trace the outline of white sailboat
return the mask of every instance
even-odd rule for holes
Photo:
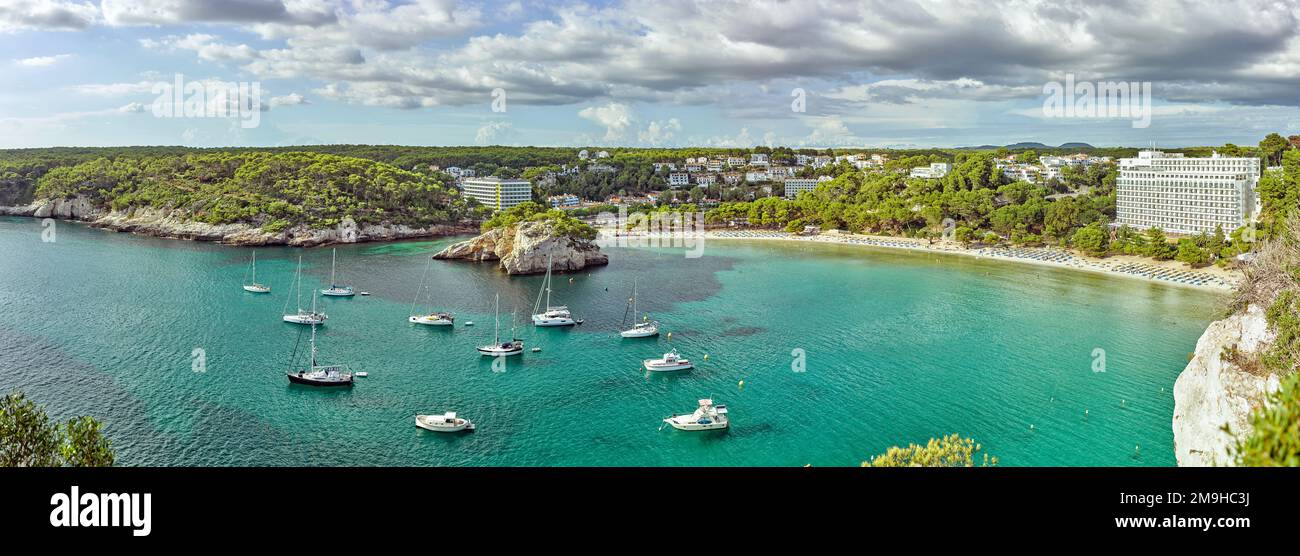
[[[725,405],[715,405],[712,399],[698,399],[699,407],[692,413],[688,414],[674,415],[664,419],[663,422],[679,430],[694,431],[724,429],[729,426],[728,410]]]
[[[432,257],[422,276],[420,283],[412,303],[408,322],[416,324],[434,326],[450,326],[454,325],[454,315],[448,312],[434,311],[430,310],[429,312],[420,314],[415,314],[415,308],[420,298],[420,292],[428,292],[429,285],[425,281],[433,262]]]
[[[535,326],[544,327],[567,326],[577,324],[567,306],[552,306],[550,297],[551,293],[552,273],[552,257],[548,254],[548,268],[545,276],[531,317]],[[546,301],[543,306],[543,297]]]
[[[290,383],[314,386],[353,386],[353,375],[345,365],[320,365],[317,360],[316,337],[316,325],[312,323],[311,332],[309,361],[306,367],[295,369],[291,369],[286,373]]]
[[[327,318],[327,315],[316,310],[316,297],[313,291],[312,303],[312,307],[310,311],[304,311],[301,304],[301,283],[302,259],[299,255],[298,267],[295,276],[295,285],[297,293],[297,309],[296,313],[287,313],[288,301],[287,298],[282,319],[286,322],[309,325],[323,324]]]
[[[636,322],[629,328],[625,328],[620,331],[620,336],[624,338],[640,338],[656,336],[659,332],[658,328],[659,324],[657,321],[650,321],[647,315],[640,322]],[[636,282],[634,278],[633,294],[629,302],[630,313],[633,320],[638,315],[636,302],[637,298]],[[628,319],[628,313],[625,309],[624,321],[623,326],[626,327]]]
[[[252,279],[251,283],[245,282],[242,287],[246,291],[256,293],[268,293],[271,291],[271,287],[257,282],[256,275],[256,252],[253,250],[251,265]]]
[[[499,337],[499,294],[496,294],[495,309],[496,315],[494,333],[494,340],[491,345],[479,346],[477,349],[480,354],[486,356],[510,356],[522,354],[524,348],[524,344],[521,340],[514,338],[509,342],[502,342]]]
[[[336,266],[337,250],[335,247],[332,251],[331,280],[331,284],[329,288],[321,289],[321,294],[326,296],[341,297],[350,297],[354,295],[353,287],[349,285],[343,286],[338,285],[336,281]]]

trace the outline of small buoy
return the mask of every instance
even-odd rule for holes
[[[670,331],[667,335],[667,339],[670,340],[671,340],[672,336],[672,334]]]
[[[571,277],[572,278],[568,278],[570,279],[568,280],[571,285],[574,281],[575,280]]]
[[[742,389],[743,389],[745,381],[744,380],[740,380],[738,383],[738,387]]]
[[[1031,429],[1029,430],[1034,430],[1035,427],[1032,423],[1029,428]]]
[[[706,354],[703,356],[703,360],[708,360],[709,356],[710,355]]]

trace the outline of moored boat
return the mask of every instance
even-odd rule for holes
[[[312,325],[309,360],[307,365],[301,368],[289,370],[286,374],[291,383],[311,386],[332,387],[349,387],[353,385],[353,374],[343,365],[322,365],[318,363],[316,344],[316,326]]]
[[[441,415],[415,415],[415,424],[417,427],[435,432],[457,432],[465,430],[474,430],[475,426],[470,420],[458,417],[455,412],[447,412]]]
[[[645,370],[655,372],[688,370],[693,368],[693,363],[688,359],[681,357],[675,349],[674,349],[657,359],[647,359],[642,362]]]
[[[663,422],[678,430],[693,431],[725,429],[729,427],[728,411],[725,405],[715,405],[712,399],[698,399],[699,406],[693,413],[676,415],[663,419]]]

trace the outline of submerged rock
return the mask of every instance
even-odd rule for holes
[[[1234,349],[1246,356],[1253,356],[1265,348],[1273,339],[1263,310],[1253,304],[1244,311],[1210,324],[1197,343],[1194,356],[1176,380],[1173,391],[1174,397],[1173,433],[1178,466],[1221,466],[1232,465],[1229,448],[1235,444],[1238,437],[1251,431],[1250,416],[1280,384],[1277,374],[1254,374],[1224,358],[1225,352]],[[1226,424],[1231,434],[1223,430]]]
[[[477,261],[499,261],[499,267],[511,275],[544,273],[547,269],[547,260],[551,259],[553,269],[557,271],[575,271],[591,266],[608,264],[608,258],[593,241],[554,233],[553,227],[543,222],[525,222],[517,225],[494,229],[472,239],[454,244],[434,255],[434,259],[453,259]]]

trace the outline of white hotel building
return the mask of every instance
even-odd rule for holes
[[[1220,225],[1226,234],[1250,222],[1259,211],[1255,188],[1258,184],[1260,159],[1222,156],[1217,153],[1207,158],[1186,158],[1181,154],[1149,150],[1139,152],[1138,157],[1119,160],[1119,176],[1117,180],[1116,225],[1125,225],[1142,230],[1155,226],[1169,233],[1184,235],[1211,233]]]
[[[505,210],[532,199],[532,189],[529,181],[517,179],[503,179],[494,177],[464,179],[460,185],[465,196],[478,200],[482,204],[495,210]]]

